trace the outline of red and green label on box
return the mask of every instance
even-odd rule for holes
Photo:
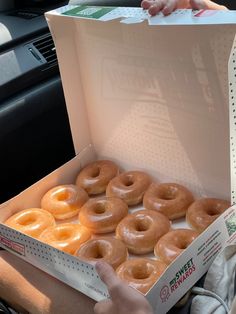
[[[98,19],[110,12],[116,9],[116,7],[101,7],[83,6],[79,6],[75,8],[74,8],[63,13],[62,14],[64,15],[81,17],[94,19]]]

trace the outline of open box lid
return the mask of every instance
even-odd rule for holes
[[[175,181],[188,187],[197,195],[230,199],[230,144],[229,119],[229,96],[232,103],[236,96],[234,45],[233,44],[236,31],[236,11],[202,11],[180,10],[168,17],[158,16],[152,19],[140,8],[108,8],[66,6],[45,14],[55,43],[73,138],[75,149],[77,153],[92,142],[99,158],[111,158],[127,169],[145,169],[161,182]],[[229,74],[232,79],[229,95],[228,64],[232,45],[233,49]],[[234,144],[233,134],[231,144]]]

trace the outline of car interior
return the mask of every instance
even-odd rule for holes
[[[65,5],[69,1],[45,0],[0,1],[0,145],[1,149],[0,182],[1,187],[0,204],[12,197],[72,158],[75,154],[70,131],[55,49],[44,15],[46,11]],[[77,1],[77,3],[112,5],[124,5],[126,1],[118,0],[113,1],[89,0],[87,1]],[[126,5],[134,6],[140,3],[136,0],[129,0]]]
[[[44,15],[46,11],[68,4],[69,1],[51,0],[20,0],[4,1],[7,5],[2,4],[0,0],[0,187],[0,203],[3,203],[71,159],[75,155],[60,75],[55,47]],[[85,1],[71,1],[77,3],[123,6],[140,6],[140,0],[91,0]],[[236,1],[218,0],[217,3],[225,5],[230,9],[236,9]]]
[[[66,1],[15,1],[11,9],[0,13],[0,114],[1,176],[0,183],[1,187],[0,202],[4,202],[73,157],[74,153],[68,120],[60,78],[56,54],[51,36],[43,13],[57,6],[65,5]]]

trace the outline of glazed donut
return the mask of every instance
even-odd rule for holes
[[[119,266],[116,271],[118,277],[128,283],[132,287],[140,291],[141,293],[146,294],[164,272],[167,266],[163,262],[146,258],[141,258],[139,259],[131,259],[126,261]]]
[[[56,226],[51,227],[47,229],[40,235],[39,240],[67,253],[72,254],[74,254],[76,250],[80,247],[80,245],[90,239],[91,235],[90,231],[86,228],[79,224],[67,223],[63,223],[65,224],[60,224]]]
[[[139,171],[129,171],[123,173],[116,177],[111,180],[108,185],[106,191],[106,195],[109,197],[118,197],[124,200],[128,205],[128,206],[132,205],[136,205],[142,202],[143,197],[144,193],[150,185],[151,181],[149,175],[143,172]]]
[[[175,183],[164,183],[160,184],[156,183],[152,183],[147,190],[144,195],[143,200],[143,205],[146,209],[155,210],[162,213],[172,220],[177,218],[184,217],[189,206],[194,200],[191,192],[183,186]]]
[[[105,192],[107,186],[110,180],[115,177],[119,173],[119,169],[117,165],[113,162],[108,160],[98,160],[100,161],[96,161],[89,164],[81,170],[77,177],[76,181],[76,185],[82,188],[90,195],[96,195]]]
[[[175,229],[177,230],[172,230],[167,233],[161,237],[155,246],[154,251],[155,256],[160,258],[164,263],[169,264],[174,260],[196,239],[199,234],[199,233],[193,230],[187,229]]]
[[[123,242],[115,238],[111,237],[100,237],[98,238],[92,239],[83,244],[80,249],[76,251],[75,256],[83,260],[90,262],[94,262],[102,260],[109,264],[115,269],[122,263],[127,259],[128,255],[127,249]]]
[[[79,213],[79,219],[80,223],[91,230],[91,232],[100,234],[101,233],[106,233],[111,232],[115,230],[118,224],[128,213],[128,207],[126,203],[122,200],[118,198],[112,197],[101,197],[97,198],[91,199],[86,202],[81,209]]]
[[[4,224],[25,234],[32,237],[37,238],[38,238],[43,231],[47,228],[53,226],[55,226],[55,220],[52,214],[47,211],[44,210],[39,208],[29,208],[16,213],[9,218],[4,222]]]
[[[227,209],[231,206],[230,202],[229,201],[213,198],[201,198],[192,203],[190,207],[188,209],[186,215],[186,220],[190,227],[191,227],[199,232],[202,232]]]
[[[170,228],[170,222],[167,217],[162,214],[155,211],[149,210],[140,210],[126,216],[118,225],[116,229],[116,236],[124,242],[128,249],[130,253],[137,254],[143,254],[148,253],[153,251],[155,245],[161,236],[168,232]]]
[[[54,187],[47,192],[43,197],[41,201],[41,207],[46,210],[50,212],[56,219],[61,220],[73,217],[73,216],[77,215],[80,209],[84,203],[88,200],[88,196],[86,192],[81,188],[80,188],[75,185],[69,184],[71,185],[61,185]]]

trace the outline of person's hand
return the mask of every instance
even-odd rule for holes
[[[148,10],[148,13],[153,16],[160,12],[164,13],[162,14],[164,15],[168,15],[172,12],[177,9],[186,8],[190,8],[190,5],[189,0],[142,0],[141,5],[142,8]]]
[[[227,10],[226,6],[220,5],[212,1],[208,0],[188,0],[190,1],[190,5],[192,9],[200,9],[217,10]]]
[[[94,308],[95,314],[122,314],[126,313],[133,314],[153,314],[152,308],[144,296],[136,290],[130,287],[118,278],[115,273],[111,266],[103,262],[97,262],[95,266],[98,273],[101,279],[106,285],[108,289],[110,295],[110,299],[101,301],[97,303]]]
[[[168,15],[172,12],[177,9],[199,9],[220,10],[226,10],[227,8],[212,1],[208,0],[142,0],[141,5],[142,8],[148,10],[148,13],[153,16],[160,12],[164,15]]]

